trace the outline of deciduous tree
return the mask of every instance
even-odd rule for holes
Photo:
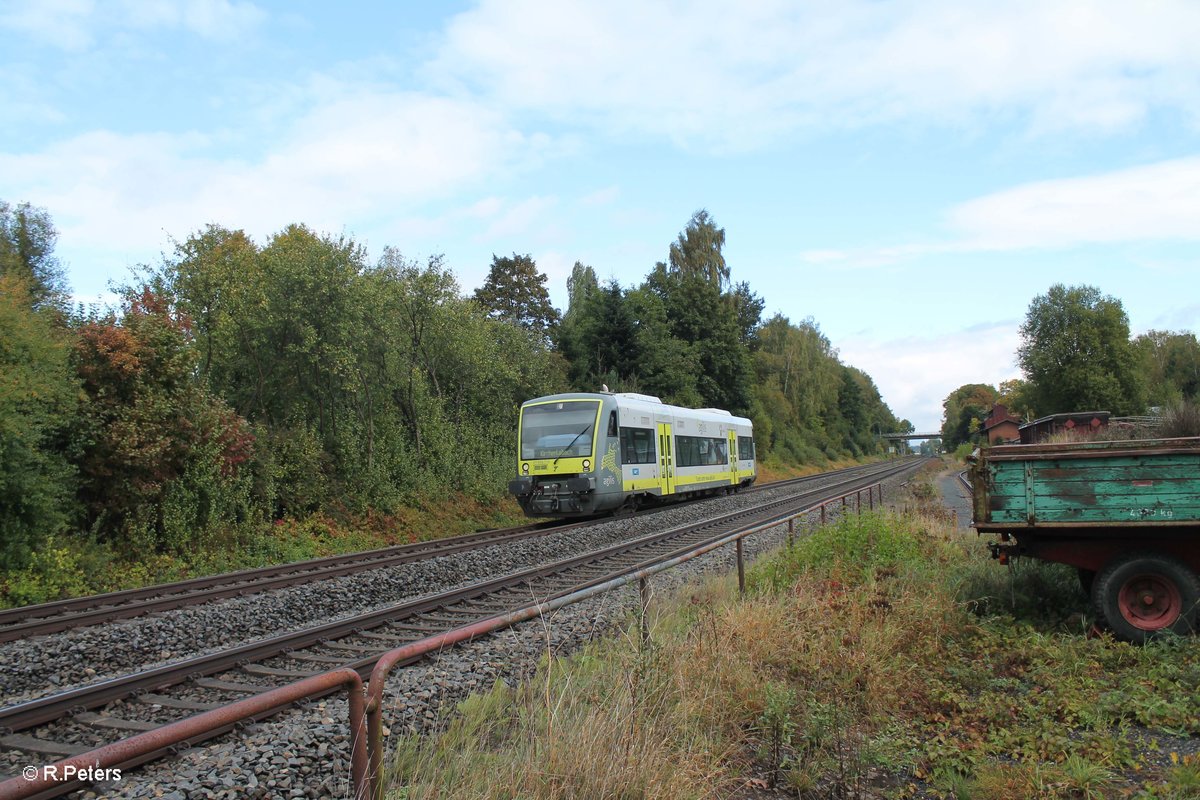
[[[1178,332],[1151,330],[1137,337],[1133,342],[1147,383],[1149,405],[1164,407],[1177,404],[1181,401],[1195,402],[1200,396],[1200,343],[1194,333],[1184,331]]]
[[[63,307],[67,302],[68,288],[64,270],[54,254],[54,249],[58,234],[49,215],[45,210],[26,203],[14,207],[0,200],[0,276],[14,276],[26,284],[28,298],[34,308]]]
[[[79,388],[70,365],[70,340],[49,309],[34,310],[27,283],[12,275],[0,275],[0,569],[20,568],[32,549],[48,536],[64,530],[73,517],[74,474],[65,457],[64,432],[75,416]]]
[[[484,284],[475,293],[475,300],[487,310],[492,318],[521,326],[551,340],[555,333],[560,317],[559,312],[551,305],[546,287],[546,275],[538,271],[536,264],[529,254],[519,255],[514,253],[512,257],[500,257],[493,255],[493,262]]]
[[[1103,294],[1095,287],[1085,285],[1073,287],[1056,284],[1047,293],[1033,299],[1020,330],[1022,341],[1018,351],[1019,362],[1029,383],[1031,404],[1042,414],[1090,410],[1106,410],[1119,414],[1136,414],[1145,411],[1145,394],[1135,352],[1129,338],[1129,323],[1121,302]]]
[[[986,384],[966,384],[959,387],[949,394],[943,403],[944,412],[942,430],[943,445],[949,450],[953,450],[964,442],[973,441],[991,411],[999,396],[996,388]]]
[[[725,230],[718,227],[705,208],[693,213],[686,228],[670,246],[668,263],[671,271],[700,277],[722,289],[730,281],[730,271],[724,256]]]

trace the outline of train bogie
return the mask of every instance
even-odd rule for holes
[[[577,516],[598,514],[700,494],[735,490],[754,481],[756,475],[752,423],[720,409],[690,409],[664,404],[656,397],[629,393],[567,393],[529,400],[521,407],[518,437],[518,475],[508,486],[528,516]]]

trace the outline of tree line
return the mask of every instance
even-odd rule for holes
[[[191,235],[158,265],[143,267],[119,292],[120,307],[108,310],[71,308],[64,269],[53,254],[57,234],[48,211],[27,205],[0,205],[0,569],[19,569],[46,538],[67,534],[113,545],[131,553],[176,552],[213,545],[229,530],[334,508],[353,515],[384,511],[458,493],[488,499],[501,494],[514,464],[516,412],[523,399],[559,391],[642,391],[682,405],[721,407],[754,418],[759,456],[801,463],[862,456],[878,449],[871,432],[912,428],[893,416],[868,375],[843,363],[814,321],[761,320],[764,303],[745,283],[734,284],[723,254],[725,232],[700,210],[638,287],[598,282],[594,268],[577,263],[568,284],[570,302],[564,314],[551,306],[544,276],[529,255],[495,256],[484,286],[467,294],[440,255],[418,262],[389,247],[373,262],[359,243],[292,224],[259,245],[243,232],[211,225]]]
[[[949,449],[982,441],[982,426],[996,403],[1002,404],[1013,414],[1026,420],[1054,414],[1081,411],[1108,411],[1121,417],[1156,414],[1200,401],[1200,343],[1193,332],[1152,330],[1131,338],[1128,318],[1121,301],[1089,285],[1067,287],[1056,283],[1045,294],[1033,298],[1020,329],[1021,342],[1016,355],[1025,378],[1002,382],[999,386],[978,383],[959,386],[944,400],[943,443]]]

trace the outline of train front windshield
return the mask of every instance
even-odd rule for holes
[[[567,457],[590,457],[599,403],[598,401],[562,401],[528,406],[524,408],[521,419],[520,442],[522,460]]]

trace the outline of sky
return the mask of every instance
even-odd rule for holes
[[[814,320],[845,362],[871,374],[892,410],[924,432],[940,427],[943,400],[956,386],[1017,378],[1018,329],[1032,300],[1056,283],[1092,285],[1123,302],[1132,330],[1200,330],[1200,3],[1190,0],[833,1],[483,0],[479,2],[246,2],[231,0],[0,0],[0,200],[46,208],[60,232],[57,250],[77,299],[101,302],[141,264],[159,265],[178,243],[210,223],[244,230],[262,245],[291,222],[357,240],[375,260],[387,245],[418,261],[441,253],[467,293],[482,283],[494,255],[531,254],[547,277],[552,302],[565,308],[567,275],[577,260],[627,287],[638,285],[701,207],[727,232],[725,254],[734,281],[747,281],[772,315]]]

